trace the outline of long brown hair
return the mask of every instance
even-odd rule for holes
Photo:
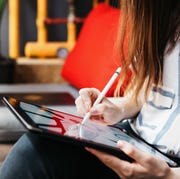
[[[132,89],[135,91],[134,95],[135,99],[136,99],[146,80],[146,97],[153,83],[156,86],[162,82],[163,63],[163,59],[165,51],[167,44],[170,44],[170,48],[166,51],[168,52],[174,47],[176,43],[179,39],[180,31],[180,0],[121,0],[121,4],[120,6],[121,12],[120,23],[119,42],[120,56],[122,64],[122,77],[116,90],[116,94],[118,94],[120,87],[130,65],[133,73],[131,80],[127,89]],[[125,55],[124,48],[124,41],[128,38],[127,50]]]

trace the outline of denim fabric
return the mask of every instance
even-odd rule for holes
[[[61,142],[44,137],[37,134],[28,133],[23,135],[13,147],[3,164],[0,170],[0,179],[77,179],[75,178],[82,179],[102,179],[115,179],[119,177],[111,170],[101,163],[98,159],[82,148],[74,145]]]

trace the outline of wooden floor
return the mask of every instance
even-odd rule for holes
[[[11,144],[0,144],[0,165],[1,165],[7,155],[9,151],[13,145],[14,144],[9,143]]]

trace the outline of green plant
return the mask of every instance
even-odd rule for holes
[[[6,5],[6,0],[0,0],[0,18],[2,15],[2,13],[4,9],[5,3]]]

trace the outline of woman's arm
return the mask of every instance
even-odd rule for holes
[[[120,97],[111,97],[107,99],[109,100],[119,108],[121,115],[122,120],[125,119],[131,118],[135,116],[141,109],[143,104],[143,102],[139,100],[138,102],[137,100],[137,104],[133,99],[132,101],[132,97],[129,95],[130,96]]]

